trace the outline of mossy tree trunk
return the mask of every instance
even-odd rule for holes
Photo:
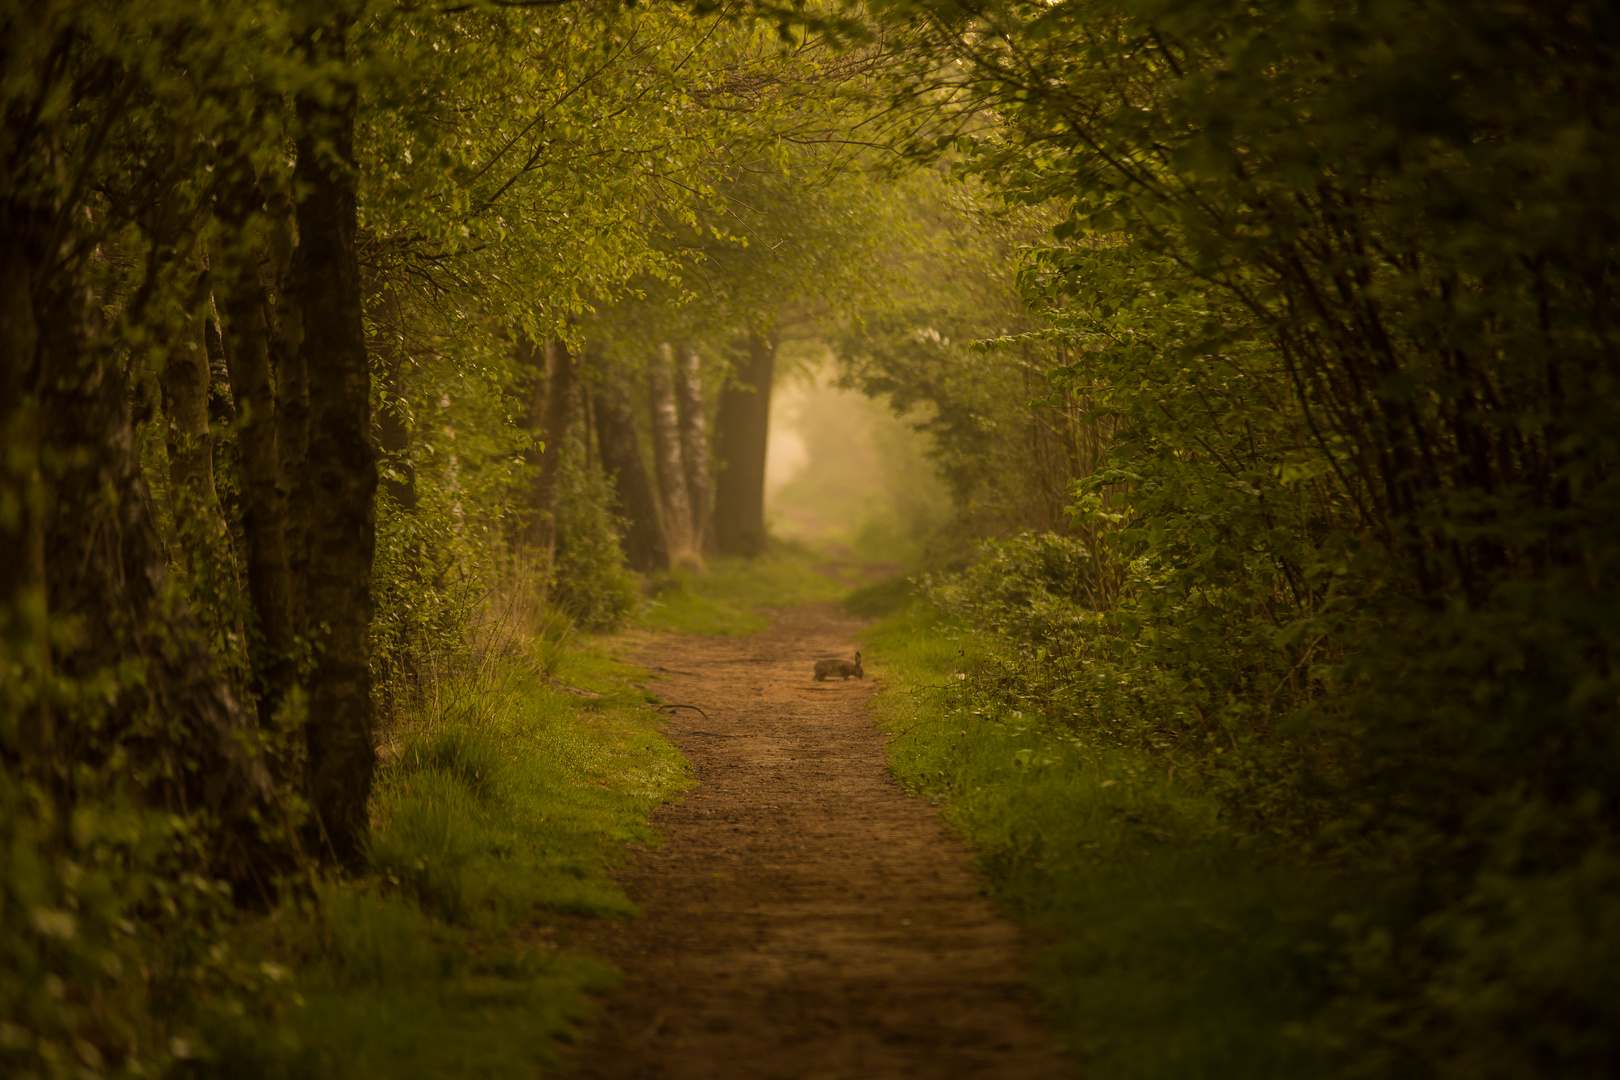
[[[274,189],[266,193],[264,243],[271,279],[276,285],[266,309],[268,362],[274,374],[275,436],[277,475],[276,483],[283,497],[283,528],[287,567],[290,627],[299,638],[308,634],[307,610],[310,512],[305,473],[309,447],[310,399],[307,359],[303,351],[303,313],[297,296],[293,265],[299,217],[288,192]]]
[[[160,380],[162,393],[169,475],[169,492],[177,527],[189,544],[223,540],[227,533],[216,489],[210,410],[211,375],[202,320],[188,313],[174,328],[179,333],[168,347]]]
[[[221,331],[224,357],[237,408],[236,434],[244,560],[248,592],[256,623],[250,653],[259,700],[259,721],[267,730],[296,678],[294,606],[287,539],[288,491],[284,488],[277,393],[272,371],[271,290],[265,279],[275,273],[268,246],[258,241],[220,260]],[[250,176],[225,186],[218,205],[222,220],[239,231],[248,227],[255,208],[265,202],[262,191]]]

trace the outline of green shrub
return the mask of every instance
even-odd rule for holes
[[[580,626],[591,631],[615,628],[639,604],[640,596],[636,577],[624,566],[619,541],[622,529],[611,509],[614,498],[610,484],[599,469],[586,464],[578,452],[564,455],[560,478],[555,565],[551,577],[551,600]]]
[[[1071,715],[1053,716],[1041,695],[1017,693],[992,637],[919,604],[888,619],[867,637],[869,670],[886,684],[875,705],[879,725],[895,735],[887,744],[891,768],[908,791],[941,804],[943,817],[972,844],[994,896],[1041,941],[1034,981],[1084,1074],[1104,1080],[1184,1080],[1190,1078],[1264,1080],[1326,1075],[1334,1058],[1319,1021],[1334,1000],[1328,957],[1342,940],[1333,920],[1370,891],[1366,879],[1328,867],[1286,860],[1231,819],[1221,796],[1179,757]]]
[[[1020,640],[1051,645],[1070,644],[1072,639],[1098,623],[1097,614],[1107,598],[1099,582],[1099,560],[1083,542],[1051,533],[1024,533],[1010,539],[981,541],[976,560],[957,574],[937,580],[931,577],[925,580],[924,591],[931,603],[960,620],[1001,632]]]
[[[52,801],[0,763],[0,1073],[15,1078],[77,1078],[117,1071],[132,1075],[184,1074],[213,1068],[232,1047],[250,1043],[267,1063],[286,1056],[296,998],[285,967],[257,962],[234,948],[234,916],[228,887],[205,875],[201,823],[142,807],[115,792],[83,793],[68,823],[56,819]],[[241,1017],[255,1018],[244,1035]]]

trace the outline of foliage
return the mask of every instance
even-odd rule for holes
[[[0,1063],[7,1075],[21,1078],[178,1072],[211,1059],[216,1041],[251,1012],[259,1037],[271,1043],[290,1037],[297,1001],[284,966],[259,962],[234,947],[230,890],[207,875],[206,838],[193,824],[115,793],[80,806],[64,822],[36,787],[8,768],[0,771],[0,1044]]]
[[[623,564],[619,546],[621,527],[612,514],[613,493],[599,466],[580,462],[581,454],[568,454],[563,461],[557,548],[551,588],[555,603],[581,627],[599,631],[617,627],[640,603],[640,589],[634,576]]]
[[[1037,327],[1018,289],[1018,252],[1039,239],[1052,214],[1044,207],[1000,207],[991,192],[972,184],[953,184],[939,169],[923,169],[893,184],[894,220],[884,265],[896,284],[876,295],[829,338],[842,367],[839,384],[887,401],[895,413],[928,437],[931,455],[953,498],[957,547],[977,537],[1034,529],[1067,529],[1068,483],[1094,465],[1097,439],[1079,397],[1047,377],[1066,363],[1065,347],[1028,336]],[[991,355],[973,346],[977,340],[1022,334],[1015,351]]]
[[[1269,986],[1299,986],[1296,1069],[1345,1075],[1597,1075],[1613,1066],[1620,887],[1615,581],[1620,564],[1614,308],[1617,18],[1604,4],[1030,0],[885,0],[838,10],[780,5],[781,27],[678,5],[292,5],[271,1],[7,4],[0,107],[1,537],[21,554],[0,569],[0,802],[5,810],[2,1053],[40,1074],[135,1061],[155,1069],[359,1067],[334,1033],[372,1007],[359,986],[423,1009],[434,972],[477,997],[485,959],[446,964],[536,902],[610,910],[612,890],[568,867],[601,865],[593,846],[573,865],[512,837],[570,778],[520,769],[509,747],[577,760],[533,732],[566,722],[537,705],[532,727],[478,712],[403,743],[379,801],[374,860],[391,875],[277,912],[292,942],[327,937],[335,951],[295,955],[334,1028],[288,1036],[282,970],[234,958],[216,868],[250,850],[290,871],[303,768],[301,695],[272,696],[265,668],[373,671],[396,721],[476,676],[511,609],[513,517],[534,474],[533,344],[596,337],[629,366],[676,333],[716,353],[739,333],[834,321],[847,383],[887,400],[926,431],[955,500],[954,574],[923,583],[934,604],[987,637],[977,674],[940,703],[962,745],[927,740],[909,775],[961,777],[951,805],[1021,905],[1078,897],[1062,925],[1101,920],[1109,885],[1026,852],[1113,850],[1155,890],[1186,877],[1192,903],[1233,877],[1232,922],[1255,937],[1267,859],[1305,883]],[[374,622],[358,654],[329,665],[317,630],[270,648],[248,553],[263,533],[247,502],[330,497],[247,468],[265,400],[296,410],[301,327],[293,226],[334,154],[366,297],[374,412],[354,413],[348,539],[371,535],[368,421],[384,450]],[[611,627],[636,607],[601,475],[570,445],[549,608],[586,627]],[[228,354],[214,382],[217,508],[169,481],[173,414],[164,376],[206,328],[237,334],[263,320],[270,394],[250,399]],[[651,627],[746,633],[762,603],[832,598],[832,585],[799,554],[669,579],[641,617]],[[929,166],[878,189],[869,144],[904,145]],[[581,986],[584,967],[508,957],[524,985]],[[1291,1060],[1267,1022],[1229,1061]],[[568,671],[567,633],[550,626],[538,651],[547,679]],[[1322,915],[1311,860],[1357,883]],[[360,692],[351,746],[370,777],[369,704]],[[1145,820],[1184,866],[1128,841]],[[253,732],[239,697],[282,704]],[[795,25],[861,35],[842,53]],[[356,171],[328,136],[354,122]],[[210,752],[254,782],[218,784]],[[868,92],[878,72],[897,72],[888,104]],[[1064,976],[1086,985],[1106,942]],[[296,580],[310,560],[290,547],[279,565]]]
[[[1026,709],[1051,726],[1085,732],[1126,752],[1161,754],[1226,804],[1226,814],[1252,831],[1308,839],[1331,813],[1322,785],[1340,778],[1320,739],[1301,734],[1300,713],[1307,708],[1288,693],[1300,666],[1291,652],[1232,612],[1234,605],[1205,574],[1192,589],[1184,588],[1151,556],[1129,563],[1113,588],[1101,587],[1115,571],[1110,554],[1056,534],[1028,534],[1006,540],[982,542],[978,562],[956,574],[924,577],[920,591],[930,606],[961,624],[987,633],[980,660],[986,679],[1008,706]]]
[[[1604,881],[1615,849],[1613,607],[1592,602],[1615,587],[1616,387],[1609,278],[1616,221],[1602,184],[1615,155],[1614,15],[1601,5],[1417,4],[953,3],[883,5],[916,36],[915,65],[900,94],[927,94],[955,115],[935,150],[1010,204],[1050,207],[1060,219],[1028,255],[1019,290],[1045,323],[983,344],[1009,372],[1032,345],[1063,350],[1043,373],[1104,437],[1106,454],[1075,475],[1072,526],[1118,585],[1069,652],[1042,652],[1058,600],[1041,590],[1036,634],[1024,634],[1009,605],[1031,568],[1001,551],[940,597],[981,605],[985,624],[1008,628],[1007,685],[1056,695],[1075,729],[1126,716],[1147,747],[1227,790],[1228,805],[1345,863],[1395,875],[1394,902],[1352,907],[1335,958],[1338,1036],[1355,1051],[1333,1066],[1347,1075],[1599,1075],[1613,1055],[1614,1018],[1589,981],[1620,898]]]
[[[907,790],[940,804],[945,818],[973,844],[993,894],[1011,914],[1034,927],[1041,942],[1034,978],[1051,1016],[1086,1075],[1129,1078],[1328,1075],[1343,1059],[1343,1044],[1322,1020],[1336,989],[1320,961],[1342,941],[1342,911],[1375,902],[1375,882],[1360,875],[1275,857],[1230,820],[1225,804],[1171,757],[1123,738],[1106,723],[1074,724],[1072,714],[1049,714],[1049,696],[1011,694],[1006,664],[995,656],[996,640],[916,604],[875,627],[866,638],[871,671],[885,683],[875,707],[880,726],[895,734],[889,744],[890,765]]]

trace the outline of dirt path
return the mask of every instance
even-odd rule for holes
[[[607,1000],[581,1048],[580,1075],[593,1080],[886,1080],[892,1078],[1046,1080],[1075,1075],[1048,1032],[1032,1019],[1032,997],[1021,983],[1019,935],[982,897],[964,845],[942,826],[933,807],[903,795],[885,771],[883,740],[866,714],[872,682],[811,680],[816,658],[851,655],[860,624],[827,605],[784,611],[769,630],[744,639],[660,637],[640,660],[668,677],[655,688],[665,701],[700,706],[708,715],[678,709],[668,732],[692,763],[699,786],[653,819],[666,841],[657,851],[636,851],[620,879],[646,916],[585,928],[583,945],[616,962],[628,975],[625,987]]]

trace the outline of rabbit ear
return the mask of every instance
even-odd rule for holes
[[[861,659],[861,654],[858,650],[855,654],[855,661],[858,663]]]

